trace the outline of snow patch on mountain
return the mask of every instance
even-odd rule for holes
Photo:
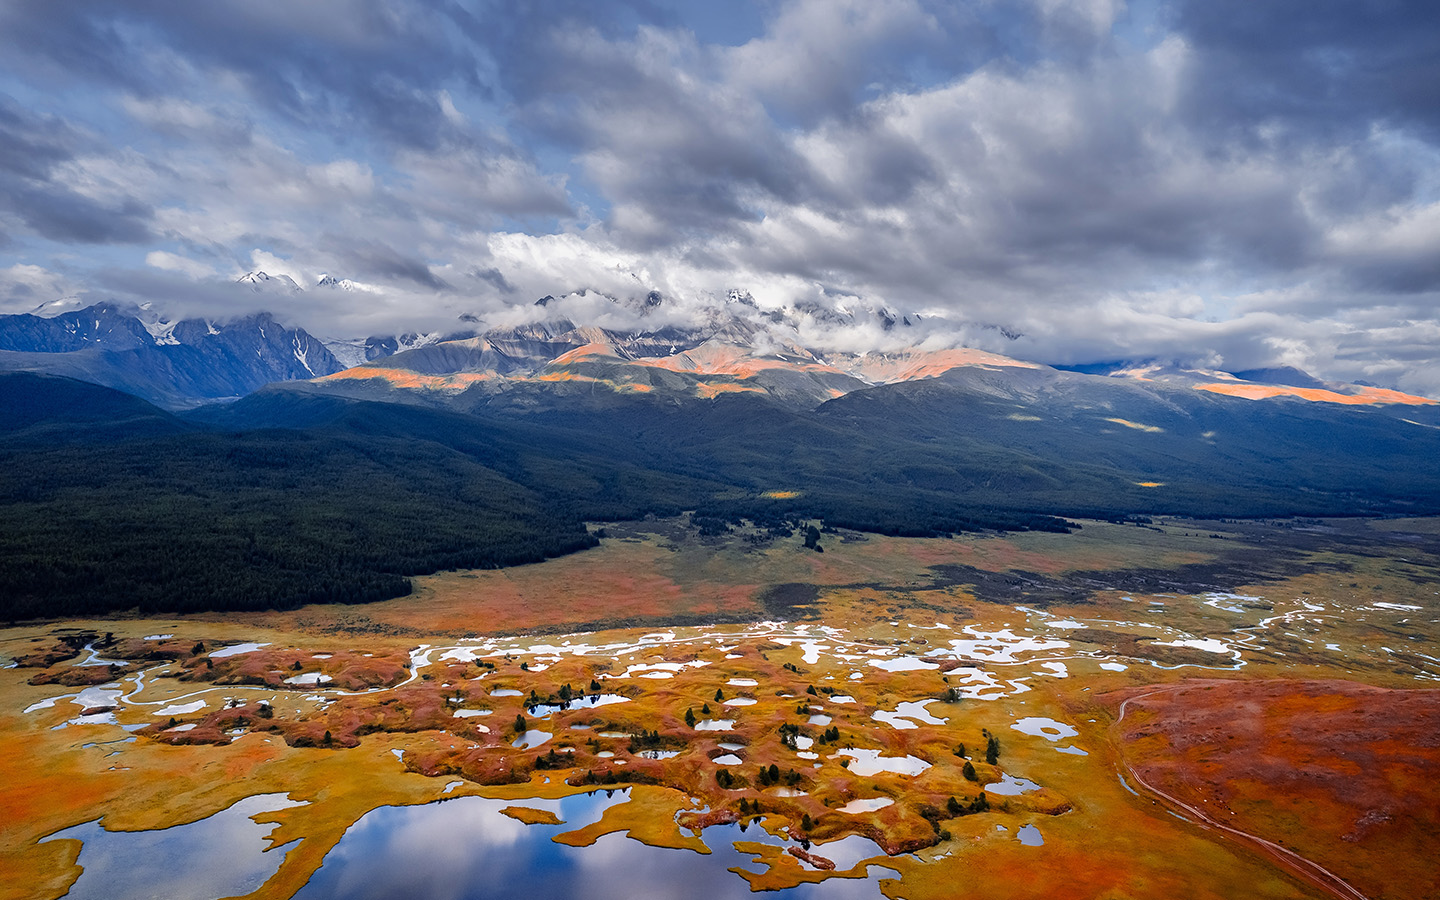
[[[174,329],[180,320],[165,317],[154,309],[153,304],[147,302],[139,306],[134,312],[134,316],[151,336],[157,346],[174,345],[179,345],[180,341],[174,336]]]
[[[293,336],[294,355],[296,360],[313,376],[318,375],[308,362],[309,342],[302,340],[299,334]]]

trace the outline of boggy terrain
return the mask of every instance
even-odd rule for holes
[[[283,793],[286,803],[254,814],[275,859],[229,895],[292,897],[367,812],[464,796],[494,798],[519,828],[557,827],[556,844],[585,847],[613,833],[676,853],[711,853],[728,822],[748,829],[733,845],[752,862],[731,869],[757,891],[866,876],[889,898],[969,897],[1416,897],[1435,893],[1437,779],[1435,642],[1440,531],[1432,520],[1247,523],[1168,521],[1126,526],[1086,521],[1077,533],[906,539],[824,532],[819,553],[793,538],[746,528],[719,535],[683,519],[607,526],[599,548],[537,565],[422,578],[417,596],[360,607],[313,606],[290,612],[38,623],[0,631],[0,754],[17,762],[0,773],[2,897],[49,898],[86,887],[87,844],[63,831],[99,818],[108,832],[148,832],[205,820],[246,798]],[[624,793],[590,820],[561,822],[547,803],[597,789]]]

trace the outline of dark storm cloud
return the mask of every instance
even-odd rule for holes
[[[13,186],[0,181],[0,207],[12,210],[28,227],[41,236],[57,242],[87,244],[138,243],[154,238],[149,225],[154,210],[134,200],[126,200],[114,205],[104,204],[64,188]]]
[[[1176,8],[1175,27],[1198,51],[1198,70],[1190,88],[1190,100],[1208,125],[1222,129],[1233,127],[1252,129],[1278,123],[1310,135],[1344,136],[1366,131],[1374,124],[1420,129],[1432,139],[1440,135],[1440,6],[1429,0],[1277,0],[1259,3],[1242,0],[1186,0]]]
[[[1276,152],[1294,160],[1310,159],[1332,168],[1335,177],[1307,192],[1304,201],[1321,220],[1370,219],[1372,230],[1362,239],[1349,227],[1350,240],[1314,248],[1314,263],[1334,268],[1336,277],[1357,288],[1408,293],[1440,289],[1435,237],[1395,240],[1394,220],[1421,195],[1434,195],[1435,154],[1440,136],[1440,4],[1402,0],[1370,0],[1360,3],[1337,0],[1284,0],[1250,4],[1237,0],[1193,0],[1174,9],[1174,25],[1193,49],[1193,64],[1180,111],[1197,140],[1213,152],[1234,156]],[[1282,254],[1273,261],[1277,268],[1295,264],[1296,258]]]
[[[377,241],[357,241],[352,237],[331,236],[325,241],[332,245],[332,250],[349,264],[349,271],[386,280],[398,280],[408,282],[435,291],[448,291],[453,289],[451,285],[433,273],[430,267],[421,260],[404,254],[385,244]]]
[[[1405,295],[1428,295],[1440,290],[1440,254],[1434,253],[1434,247],[1388,252],[1381,250],[1365,254],[1362,258],[1351,261],[1348,267],[1349,281],[1369,289],[1386,293]]]
[[[95,143],[56,117],[30,114],[9,97],[0,94],[0,216],[11,215],[40,236],[62,243],[97,244],[141,242],[154,236],[149,228],[153,210],[139,199],[123,196],[104,200],[82,194],[66,183],[60,168]]]
[[[84,80],[124,88],[141,95],[163,94],[181,86],[198,87],[218,74],[239,77],[258,101],[300,123],[342,130],[357,123],[392,144],[434,148],[449,129],[434,91],[447,83],[483,92],[482,63],[471,46],[450,38],[455,29],[445,5],[391,4],[375,0],[315,0],[301,4],[276,0],[221,0],[200,4],[144,0],[80,0],[59,4],[38,0],[15,0],[0,11],[0,46],[16,66],[35,78],[62,83]]]
[[[516,294],[516,289],[497,268],[492,267],[487,269],[475,269],[468,273],[470,277],[487,284],[505,294]]]
[[[450,13],[455,24],[475,46],[485,47],[494,60],[494,80],[512,100],[524,104],[557,90],[584,89],[586,83],[576,75],[566,58],[545,52],[554,48],[553,35],[558,31],[589,31],[604,41],[626,40],[640,24],[675,26],[676,17],[658,4],[641,0],[535,0],[518,4],[502,0],[483,0],[475,3],[450,6]]]
[[[75,150],[83,141],[83,137],[56,117],[35,115],[24,109],[9,96],[0,94],[0,173],[35,180],[45,180],[55,165],[71,158]]]
[[[753,221],[760,213],[751,198],[761,197],[799,202],[808,171],[755,99],[708,79],[675,77],[677,71],[694,66],[709,68],[704,51],[685,35],[644,33],[633,40],[610,42],[596,29],[572,27],[550,33],[542,46],[556,62],[540,83],[545,88],[521,114],[522,122],[578,153],[588,177],[612,200],[621,234],[643,247],[728,231],[735,221]]]

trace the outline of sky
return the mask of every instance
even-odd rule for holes
[[[493,321],[534,309],[534,299],[586,289],[623,299],[659,290],[672,317],[689,314],[731,289],[748,290],[761,305],[861,304],[955,321],[954,341],[1057,365],[1129,360],[1240,370],[1291,364],[1321,376],[1440,394],[1440,3],[1397,0],[966,0],[764,0],[720,4],[679,0],[210,0],[3,0],[0,4],[0,313],[24,312],[61,297],[151,304],[170,315],[236,315],[264,308],[325,338],[450,327],[462,313]],[[289,276],[308,290],[279,296],[237,289],[235,279],[254,270]],[[360,284],[359,291],[314,290],[325,273]]]

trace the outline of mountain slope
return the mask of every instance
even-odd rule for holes
[[[150,406],[91,385],[26,374],[0,379],[0,398],[19,397],[16,434],[43,435],[43,441],[5,441],[0,447],[0,591],[9,617],[127,608],[170,609],[287,607],[315,600],[361,601],[404,594],[410,574],[536,560],[590,545],[584,522],[695,510],[709,521],[745,519],[786,532],[806,520],[879,532],[922,535],[977,529],[1062,529],[1058,515],[1128,516],[1155,513],[1234,516],[1440,512],[1440,431],[1372,410],[1305,402],[1262,403],[1178,387],[1022,367],[962,367],[936,377],[858,389],[810,410],[792,408],[756,392],[723,393],[710,400],[607,391],[604,404],[583,395],[554,394],[522,416],[505,404],[481,403],[470,414],[428,405],[368,402],[318,394],[310,382],[271,386],[233,404],[200,409],[179,422]],[[134,421],[154,430],[138,437],[93,438],[94,429]],[[660,379],[684,374],[654,367]]]
[[[111,441],[189,432],[193,427],[138,398],[122,392],[68,378],[30,373],[0,373],[0,434],[7,447],[61,443]]]
[[[987,483],[1004,485],[1010,498],[1080,513],[1082,509],[1212,515],[1341,514],[1434,507],[1440,499],[1440,476],[1427,461],[1440,451],[1440,429],[1405,421],[1379,410],[1303,402],[1261,403],[1191,390],[1049,371],[1004,380],[958,369],[936,379],[868,389],[825,404],[816,413],[862,433],[883,428],[912,435],[927,449],[932,473],[974,471],[983,455],[1004,451],[1041,460],[1066,475],[1032,484],[1017,483],[1013,469],[997,466]],[[1109,472],[1098,481],[1086,481],[1085,473]]]
[[[533,562],[593,545],[586,519],[674,513],[725,486],[652,471],[586,451],[583,439],[532,426],[515,434],[457,414],[327,399],[272,397],[248,401],[257,427],[268,417],[302,428],[255,427],[241,432],[180,422],[131,397],[66,379],[22,374],[0,376],[0,396],[35,399],[0,405],[0,411],[32,411],[16,434],[40,435],[40,441],[0,441],[0,619],[95,613],[114,609],[177,610],[290,608],[308,602],[363,602],[408,593],[408,576],[450,568],[477,568]],[[96,440],[93,431],[104,423],[132,423],[148,416],[170,426]]]
[[[134,311],[128,312],[107,303],[50,318],[31,315],[0,316],[0,371],[46,372],[112,387],[172,409],[185,408],[203,402],[241,397],[270,382],[322,376],[340,371],[343,367],[323,344],[302,329],[285,327],[268,314],[259,314],[220,324],[197,319],[147,323]]]

